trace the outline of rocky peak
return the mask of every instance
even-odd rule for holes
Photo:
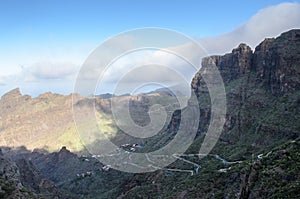
[[[277,40],[281,40],[282,38],[282,40],[291,41],[295,41],[299,42],[300,38],[300,29],[292,29],[292,30],[285,32],[280,35],[281,36],[277,38]]]
[[[255,48],[253,59],[253,68],[256,74],[260,81],[264,82],[265,86],[269,88],[273,94],[278,95],[294,90],[300,86],[300,69],[299,71],[300,63],[300,30],[290,30],[276,38],[266,39]]]
[[[241,43],[236,49],[233,49],[232,54],[234,55],[234,59],[235,57],[237,63],[236,63],[238,67],[238,71],[240,74],[244,74],[248,71],[250,70],[252,62],[252,56],[253,54],[251,48],[245,44]]]
[[[53,96],[56,95],[51,92],[47,92],[42,94],[41,94],[36,98],[43,99],[49,99]]]
[[[266,39],[258,45],[253,53],[250,47],[245,44],[241,44],[230,53],[220,56],[213,56],[207,57],[202,60],[202,68],[192,81],[192,87],[193,89],[197,88],[199,91],[199,86],[205,84],[201,76],[206,70],[210,66],[209,62],[211,61],[215,63],[221,74],[225,83],[235,80],[244,75],[249,75],[251,70],[255,73],[259,82],[263,82],[266,87],[270,90],[273,95],[280,95],[290,91],[296,90],[300,85],[300,30],[291,30],[282,34],[276,38],[270,38]]]
[[[249,57],[249,55],[252,55],[252,51],[250,47],[247,45],[243,43],[241,43],[238,47],[232,50],[232,54],[236,56],[238,56],[239,60],[238,58],[238,61],[241,61],[241,59],[244,59]],[[241,64],[240,62],[238,63]]]
[[[69,153],[70,151],[65,147],[67,146],[63,146],[59,152],[60,153]]]
[[[264,38],[264,42],[263,40],[255,49],[256,54],[258,52],[267,52],[273,44],[275,40],[275,38],[266,38],[265,40]]]
[[[76,157],[76,155],[72,153],[64,146],[63,146],[59,152],[57,154],[58,161],[62,161],[68,159]]]
[[[241,43],[237,48],[233,49],[231,53],[226,54],[223,56],[216,56],[216,55],[204,58],[203,57],[202,64],[202,70],[200,70],[200,73],[204,72],[205,70],[209,69],[210,65],[211,61],[212,62],[216,65],[220,72],[223,78],[224,82],[228,82],[232,80],[236,79],[240,76],[250,71],[252,63],[252,58],[253,54],[251,48],[245,44]]]
[[[27,95],[22,95],[19,88],[17,88],[10,91],[1,97],[0,104],[1,113],[5,115],[7,111],[8,112],[9,112],[15,109],[16,106],[23,103],[23,102],[29,100],[27,99],[31,99],[31,97]]]
[[[275,39],[273,38],[267,38],[256,47],[255,49],[253,61],[253,67],[256,72],[258,76],[258,77],[263,78],[267,75],[267,71],[269,67],[269,65],[268,65],[270,61],[268,60],[270,56],[271,52],[271,49],[274,43]]]
[[[10,91],[4,95],[2,96],[1,100],[5,100],[5,99],[7,100],[14,99],[22,97],[22,95],[19,88],[16,88]]]

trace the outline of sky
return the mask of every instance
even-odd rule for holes
[[[64,94],[73,93],[76,78],[81,67],[89,55],[100,45],[109,38],[122,32],[138,28],[149,27],[155,27],[171,29],[187,35],[201,43],[208,54],[220,54],[229,52],[241,42],[245,42],[253,48],[266,37],[274,37],[285,31],[294,28],[300,28],[300,1],[259,0],[247,1],[220,1],[212,0],[208,1],[190,0],[185,1],[173,0],[160,1],[156,0],[147,1],[135,0],[118,1],[114,0],[91,1],[69,0],[29,0],[25,1],[19,0],[1,0],[0,5],[0,96],[14,88],[19,87],[23,93],[35,96],[48,91]],[[129,64],[123,64],[114,71],[112,69],[109,73],[120,73]],[[110,88],[102,92],[110,92]]]

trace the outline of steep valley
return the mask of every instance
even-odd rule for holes
[[[202,67],[191,82],[191,90],[196,95],[198,104],[188,103],[187,107],[179,110],[175,97],[166,93],[150,94],[143,94],[136,96],[110,96],[106,98],[85,98],[75,94],[67,96],[49,93],[41,95],[36,98],[21,94],[18,88],[2,96],[0,103],[0,143],[2,147],[0,167],[0,198],[14,198],[18,194],[25,198],[172,198],[300,198],[300,188],[300,30],[290,30],[275,38],[264,40],[253,50],[245,44],[241,44],[231,52],[222,56],[210,56],[202,60]],[[85,149],[77,132],[73,119],[72,106],[82,110],[83,128],[89,128],[90,109],[97,110],[96,115],[99,120],[99,128],[107,133],[114,143],[120,146],[126,144],[130,147],[137,143],[143,147],[135,152],[147,152],[165,145],[173,138],[179,127],[181,114],[191,106],[199,108],[200,112],[199,126],[195,140],[184,154],[175,155],[176,161],[167,167],[153,172],[139,174],[127,173],[112,169],[101,163]],[[168,122],[157,136],[144,140],[125,136],[121,130],[116,127],[111,115],[110,100],[115,100],[120,104],[129,98],[133,110],[131,114],[137,124],[144,125],[149,123],[148,111],[153,101],[164,104],[166,109],[170,112]],[[210,94],[203,76],[214,77],[209,72],[210,62],[214,62],[222,77],[225,85],[227,106],[226,120],[219,140],[208,156],[199,159],[199,150],[204,139],[212,117]],[[89,144],[95,144],[92,137]]]

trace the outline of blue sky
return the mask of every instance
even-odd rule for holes
[[[126,1],[116,0],[104,1],[88,1],[54,0],[50,1],[29,0],[25,1],[17,0],[2,0],[0,6],[0,96],[11,89],[19,86],[22,91],[35,96],[46,91],[58,92],[64,94],[71,93],[74,85],[74,78],[80,66],[91,52],[108,37],[130,29],[145,27],[158,27],[176,30],[194,38],[219,38],[236,30],[247,23],[262,10],[286,2],[277,0],[231,1],[173,1],[160,1],[156,0],[146,1],[136,0]],[[258,40],[273,34],[272,27],[262,32],[259,38],[248,41],[254,45]],[[274,28],[274,35],[278,35],[279,30],[289,29],[289,25],[281,28]],[[296,3],[285,10],[289,13],[290,7],[297,6],[300,1],[290,1]],[[211,52],[222,52],[222,50],[211,47]],[[298,27],[297,22],[290,24],[291,28]],[[293,10],[294,15],[290,18],[295,19],[297,11]],[[227,43],[224,49],[232,48]],[[64,76],[60,78],[61,71]],[[232,46],[237,45],[233,42]]]
[[[41,1],[37,0],[29,0],[25,2],[20,0],[2,0],[0,8],[0,22],[3,30],[1,34],[4,34],[0,41],[6,44],[15,43],[28,44],[48,44],[52,41],[67,43],[80,42],[90,42],[99,41],[119,32],[139,27],[151,26],[168,28],[176,30],[192,36],[210,36],[230,31],[237,26],[245,22],[259,10],[268,6],[277,4],[284,1],[273,0],[239,1],[191,1],[161,1],[155,0],[147,1],[133,0],[129,1],[115,0],[92,1],[50,0]]]

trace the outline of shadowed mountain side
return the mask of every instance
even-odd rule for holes
[[[92,198],[96,197],[107,198],[115,198],[121,194],[123,190],[118,190],[118,192],[111,192],[114,188],[119,186],[119,184],[125,178],[133,177],[133,174],[129,174],[114,170],[107,167],[91,156],[78,156],[75,154],[70,152],[66,147],[62,147],[60,151],[52,153],[47,153],[42,150],[29,151],[24,147],[14,148],[14,149],[6,147],[2,148],[3,152],[0,164],[0,186],[4,187],[1,179],[7,179],[8,174],[10,180],[9,189],[20,189],[24,187],[23,194],[28,198]],[[10,171],[8,172],[1,172],[2,165],[8,165],[4,160],[9,161],[9,165],[3,168]],[[5,196],[12,193],[4,192]]]
[[[73,198],[68,194],[64,193],[50,180],[44,177],[36,167],[34,163],[27,157],[17,154],[22,151],[11,153],[6,153],[10,150],[6,147],[4,152],[2,154],[2,150],[0,149],[1,154],[0,155],[0,198],[15,198],[26,199],[30,198],[34,199],[41,198]],[[25,152],[23,148],[22,153],[26,153],[26,149]]]

